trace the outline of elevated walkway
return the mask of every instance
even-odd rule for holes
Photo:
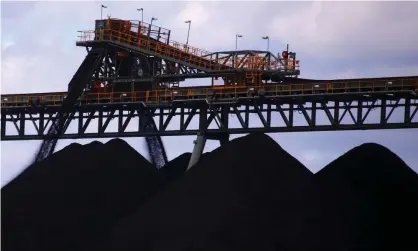
[[[291,72],[299,69],[299,62],[292,59],[285,60],[274,57],[267,59],[263,56],[256,54],[245,54],[240,53],[232,54],[230,52],[228,57],[219,57],[219,53],[214,53],[174,41],[170,39],[170,31],[160,27],[149,24],[136,21],[129,21],[114,19],[107,19],[105,24],[95,30],[80,31],[79,39],[76,44],[78,46],[95,47],[104,44],[110,44],[128,50],[151,56],[159,57],[172,62],[180,63],[189,67],[209,73],[230,71],[262,71],[266,70],[284,72]]]

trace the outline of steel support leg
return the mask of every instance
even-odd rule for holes
[[[206,141],[206,137],[202,134],[199,134],[194,142],[195,145],[191,156],[187,170],[187,171],[198,162],[203,152]]]

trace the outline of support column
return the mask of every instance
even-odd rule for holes
[[[198,162],[203,152],[206,141],[206,138],[204,134],[199,134],[198,133],[197,138],[194,142],[194,147],[189,163],[187,170],[187,171]]]
[[[204,105],[199,108],[200,112],[199,117],[199,131],[197,135],[197,139],[194,142],[195,145],[191,156],[187,170],[187,171],[199,161],[201,156],[203,152],[206,141],[206,137],[205,132],[208,126],[207,121],[207,115],[208,109],[207,105]]]

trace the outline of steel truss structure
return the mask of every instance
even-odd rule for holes
[[[180,62],[174,62],[161,58],[154,57],[146,54],[133,51],[127,51],[118,47],[107,44],[102,44],[100,45],[104,50],[104,57],[100,65],[94,72],[92,79],[102,83],[115,84],[122,83],[135,84],[140,84],[142,89],[151,89],[159,84],[164,83],[168,86],[178,86],[178,83],[188,78],[205,78],[211,76],[198,69],[185,65]],[[147,83],[152,85],[143,85]]]
[[[354,130],[408,128],[418,128],[417,114],[418,108],[418,76],[380,79],[360,79],[351,84],[349,80],[319,80],[299,79],[299,63],[294,52],[282,51],[282,57],[266,51],[247,50],[237,51],[209,52],[170,40],[170,30],[137,21],[110,19],[96,21],[96,29],[92,31],[82,31],[76,45],[86,48],[88,53],[68,85],[68,92],[37,94],[1,95],[1,140],[44,140],[36,158],[38,162],[53,153],[58,139],[121,137],[145,137],[153,163],[159,168],[168,162],[161,136],[198,135],[189,167],[199,159],[206,139],[216,139],[226,143],[230,134],[284,132]],[[185,88],[179,86],[180,82],[191,78],[212,78],[212,86]],[[87,131],[93,120],[98,122],[94,132]],[[214,79],[223,79],[223,86],[214,86]],[[402,110],[402,118],[392,121],[400,114],[394,110]],[[70,129],[71,124],[77,125],[74,133]],[[375,116],[375,122],[368,122],[369,118]],[[273,123],[280,117],[281,124]]]
[[[248,65],[248,61],[253,57],[260,58],[262,62],[262,79],[265,83],[268,81],[272,81],[277,82],[289,78],[293,79],[299,76],[300,70],[295,68],[295,66],[291,65],[287,71],[288,62],[280,57],[279,55],[277,56],[268,51],[250,50],[241,50],[239,51],[228,51],[216,52],[205,55],[203,57],[217,62],[223,66],[225,66],[229,63],[234,66],[222,71],[218,71],[214,70],[213,72],[218,74],[223,72],[230,71],[244,71]],[[284,73],[276,70],[271,66],[271,62],[278,62],[284,70]],[[296,62],[297,61],[292,61],[292,64]]]
[[[160,27],[142,22],[114,19],[96,20],[96,30],[80,31],[79,39],[75,45],[88,48],[110,48],[105,51],[118,51],[114,55],[125,59],[127,68],[124,74],[111,74],[115,77],[105,76],[103,80],[128,77],[126,73],[132,71],[129,77],[139,81],[148,81],[147,78],[159,82],[183,81],[187,78],[204,77],[223,77],[230,74],[229,78],[224,79],[225,84],[241,84],[245,83],[260,84],[262,80],[278,81],[287,78],[295,78],[300,74],[299,67],[299,61],[295,59],[296,53],[291,53],[290,57],[282,58],[267,51],[248,50],[236,51],[210,52],[185,44],[170,40],[171,31]],[[115,61],[106,60],[106,63],[110,64]],[[148,77],[142,74],[148,72]],[[127,81],[128,79],[122,79],[118,81]],[[114,72],[118,71],[116,66]]]
[[[222,77],[226,85],[231,85],[252,83],[261,84],[263,80],[272,80],[268,73],[263,75],[263,71],[279,70],[273,72],[282,78],[300,74],[294,71],[298,66],[294,55],[291,59],[283,61],[265,52],[263,57],[252,52],[234,53],[234,59],[230,60],[231,54],[222,64],[219,58],[219,53],[211,54],[202,50],[170,40],[170,30],[144,23],[113,19],[108,18],[107,20],[96,20],[96,30],[82,32],[76,45],[85,47],[88,54],[68,85],[68,93],[64,98],[61,112],[53,120],[46,137],[34,161],[40,161],[53,153],[58,139],[65,133],[67,124],[71,122],[71,113],[66,111],[76,104],[77,99],[88,93],[95,92],[133,92],[137,90],[153,90],[157,89],[179,87],[179,82],[188,78],[209,77]],[[151,136],[146,138],[152,161],[158,168],[168,162],[160,136]],[[146,128],[149,132],[156,131],[153,118],[148,118]],[[279,69],[285,69],[284,73]],[[288,68],[294,70],[288,72]],[[289,65],[284,66],[284,62]]]
[[[209,60],[216,60],[223,68],[218,70],[205,69],[184,61],[174,59],[140,51],[134,48],[124,48],[130,45],[116,44],[113,42],[96,41],[87,45],[103,49],[104,55],[100,64],[94,72],[92,79],[109,85],[126,83],[136,85],[136,89],[154,89],[160,87],[178,87],[180,82],[187,79],[204,78],[222,78],[225,85],[244,84],[248,75],[248,63],[251,57],[257,57],[266,62],[266,68],[262,70],[260,82],[265,83],[282,81],[288,78],[296,77],[300,72],[298,69],[292,76],[292,71],[284,75],[279,71],[269,68],[270,62],[279,60],[276,56],[269,52],[265,51],[253,51],[249,50],[241,51],[232,51],[211,53],[203,57]],[[227,67],[227,63],[232,63],[235,67]],[[86,46],[88,52],[91,50]]]
[[[248,98],[218,102],[211,102],[211,100],[178,101],[168,104],[151,105],[147,106],[143,103],[127,103],[100,105],[101,104],[75,106],[63,111],[61,106],[34,107],[19,107],[2,109],[1,118],[1,134],[2,140],[46,140],[52,137],[46,133],[47,126],[54,122],[54,115],[68,113],[69,117],[60,138],[70,139],[81,138],[174,136],[187,135],[205,135],[209,137],[224,134],[240,134],[254,132],[262,132],[266,133],[280,132],[325,131],[410,128],[418,128],[418,97],[410,93],[400,92],[395,93],[364,96],[354,95],[321,95]],[[98,125],[95,132],[85,132],[93,119],[98,119]],[[29,134],[26,129],[26,121],[32,122],[37,134]],[[77,124],[76,134],[67,131],[68,127],[74,119]],[[396,122],[392,122],[395,110],[402,110],[402,117]],[[296,124],[294,118],[297,112],[302,115],[304,125]],[[156,118],[156,126],[151,130],[146,126],[152,118]],[[116,131],[109,131],[109,125],[112,120],[117,120]],[[272,125],[272,118],[281,118],[281,125]],[[230,123],[230,116],[235,116],[238,122],[236,127]],[[11,130],[7,129],[6,123],[15,127],[17,135],[13,135]],[[190,128],[190,123],[196,117],[198,128]],[[374,123],[367,123],[368,117],[378,118]],[[255,120],[261,121],[261,126],[257,127],[251,124]],[[135,131],[126,130],[130,124],[135,126]],[[320,111],[325,115],[321,120],[317,115]],[[175,117],[179,118],[178,122],[173,122]]]

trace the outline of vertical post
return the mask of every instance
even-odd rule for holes
[[[44,111],[43,108],[41,112],[40,110],[39,117],[39,130],[38,135],[41,136],[42,136],[45,129],[44,128]]]
[[[238,56],[237,51],[238,51],[237,46],[237,42],[239,37],[240,38],[243,36],[239,34],[236,34],[236,39],[235,54],[234,60],[233,64],[235,68],[235,66],[237,61]],[[237,65],[236,67],[238,67]]]
[[[148,34],[148,40],[150,38],[151,34],[151,28],[152,24],[149,25]],[[149,44],[148,45],[149,47]]]
[[[404,118],[404,122],[405,124],[409,124],[411,122],[410,117],[410,111],[411,105],[410,107],[411,101],[410,103],[410,98],[406,98],[405,101],[405,107]]]
[[[180,112],[180,131],[183,131],[184,129],[183,130],[184,126],[184,107],[181,107]]]
[[[250,111],[249,109],[249,105],[247,104],[245,108],[245,112],[244,117],[245,115],[244,119],[245,117],[244,123],[246,130],[249,126],[249,115]]]
[[[293,127],[294,109],[294,104],[292,103],[290,104],[289,105],[289,127],[293,128],[291,127]]]
[[[151,34],[152,26],[154,20],[157,20],[157,18],[152,17],[151,22],[149,27],[148,38],[149,39],[151,38]],[[149,41],[148,48],[150,48],[150,41]]]
[[[158,30],[157,40],[158,42],[161,36],[161,28],[160,26]]]
[[[190,31],[191,22],[189,22],[189,25],[187,38],[186,45],[188,45],[188,43]]]
[[[310,105],[312,105],[311,116],[312,127],[315,127],[316,125],[316,103],[315,101]]]
[[[166,44],[169,45],[170,37],[171,30],[169,30],[168,33]]]
[[[102,14],[103,8],[107,8],[107,6],[103,5],[101,5],[101,19],[100,20],[104,19],[102,18]]]
[[[271,116],[272,110],[271,105],[269,102],[267,105],[267,118],[266,120],[268,127],[271,127]]]
[[[381,111],[380,122],[383,126],[384,123],[385,125],[387,121],[386,118],[386,101],[387,100],[383,99],[381,101]]]
[[[265,36],[263,37],[262,38],[262,39],[267,40],[267,51],[269,51],[269,36]]]
[[[141,8],[137,10],[141,11],[141,25],[143,22],[143,8]]]
[[[334,121],[336,125],[339,125],[340,119],[339,111],[340,109],[340,102],[338,101],[334,101]]]
[[[230,106],[223,106],[221,112],[221,128],[225,130],[229,129],[229,118]],[[229,136],[228,137],[229,139]]]
[[[20,121],[19,135],[23,137],[25,133],[25,112],[21,112],[19,117]]]
[[[3,111],[1,114],[1,132],[0,134],[2,138],[6,136],[6,115]]]
[[[99,109],[98,116],[99,116],[98,125],[98,133],[99,135],[103,133],[104,133],[103,126],[103,110],[101,109]]]
[[[267,40],[267,51],[269,51],[269,37]]]
[[[190,32],[191,20],[187,20],[187,21],[184,22],[187,23],[188,23],[188,31],[187,36],[186,45],[188,45],[189,37]]]
[[[136,9],[141,12],[141,24],[140,22],[138,33],[141,33],[141,29],[143,25],[143,8],[139,8],[141,9]]]
[[[154,20],[157,21],[159,19],[152,17],[151,21],[150,25],[151,23],[151,27]]]
[[[78,132],[77,132],[80,137],[82,135],[83,127],[84,109],[83,111],[80,107],[80,110],[78,112],[79,116],[78,123]]]
[[[358,111],[357,109],[357,119],[356,124],[359,125],[363,124],[363,102],[362,100],[358,100],[357,103],[358,106],[357,107]]]

